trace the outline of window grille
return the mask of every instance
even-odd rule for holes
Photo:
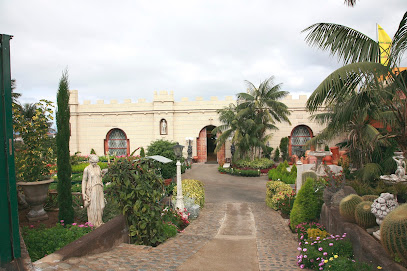
[[[126,156],[127,154],[127,141],[126,136],[122,130],[118,129],[114,129],[109,133],[108,138],[108,151],[110,155],[122,156]]]
[[[299,157],[303,156],[305,152],[305,143],[311,139],[311,133],[309,129],[305,126],[297,126],[294,130],[291,137],[291,151],[292,155],[296,155]]]

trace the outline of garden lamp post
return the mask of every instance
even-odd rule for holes
[[[176,164],[177,168],[177,189],[176,206],[174,207],[178,208],[182,213],[184,210],[184,206],[182,189],[181,174],[181,165],[180,160],[182,156],[182,151],[184,147],[177,142],[177,144],[173,147],[175,155],[177,160]]]

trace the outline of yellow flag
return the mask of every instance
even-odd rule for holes
[[[378,29],[378,41],[380,48],[380,63],[384,65],[388,65],[388,58],[390,54],[390,49],[392,41],[390,37],[388,35],[383,29],[380,25],[377,25]]]

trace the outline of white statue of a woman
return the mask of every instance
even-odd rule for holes
[[[96,227],[98,227],[103,224],[102,218],[105,205],[102,177],[104,174],[98,164],[99,159],[97,155],[89,155],[89,161],[90,165],[85,168],[83,173],[82,186],[82,194],[84,202],[84,207],[87,208],[88,220],[90,223]]]

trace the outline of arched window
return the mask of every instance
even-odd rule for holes
[[[291,155],[296,155],[299,157],[303,156],[305,152],[305,146],[306,142],[312,138],[312,131],[309,127],[304,125],[301,125],[294,128],[291,135],[290,140]]]
[[[127,138],[126,134],[120,129],[113,129],[108,132],[108,133],[105,140],[105,154],[107,154],[119,156],[123,156],[129,155],[129,141]]]

